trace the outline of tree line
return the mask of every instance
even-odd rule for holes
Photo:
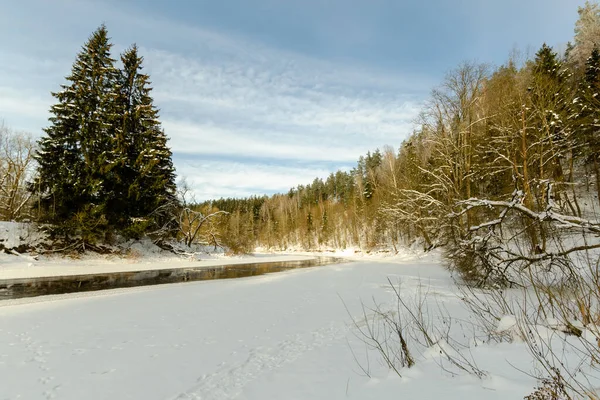
[[[115,233],[128,237],[181,235],[186,241],[222,245],[239,252],[251,251],[257,246],[274,249],[313,249],[359,247],[364,250],[419,243],[424,248],[444,247],[456,265],[479,265],[475,275],[488,268],[490,249],[505,248],[504,232],[517,232],[515,245],[528,255],[545,255],[554,248],[557,236],[556,215],[589,227],[598,214],[600,191],[600,139],[597,126],[600,119],[600,7],[590,2],[580,8],[573,41],[561,55],[545,44],[530,58],[511,57],[496,69],[484,64],[464,63],[450,72],[425,103],[412,133],[397,149],[388,147],[362,155],[354,168],[291,189],[288,193],[239,199],[218,199],[194,205],[177,191],[171,154],[152,99],[149,77],[142,72],[143,59],[135,45],[121,54],[119,68],[110,53],[112,46],[103,25],[84,44],[66,81],[56,93],[49,124],[35,151],[26,135],[10,135],[6,128],[0,129],[0,217],[7,219],[29,218],[45,223],[55,238],[81,238],[84,243],[110,240]],[[30,168],[37,162],[34,181],[27,183],[27,174],[14,172]],[[503,229],[491,222],[501,221]]]
[[[466,62],[449,72],[440,86],[433,90],[421,112],[414,131],[397,149],[389,148],[367,153],[350,172],[338,171],[328,177],[274,196],[215,200],[199,205],[199,209],[214,207],[231,212],[218,227],[220,235],[229,246],[249,249],[258,246],[276,249],[299,247],[310,249],[355,246],[365,249],[420,243],[426,249],[443,246],[454,263],[474,272],[474,277],[486,277],[491,249],[515,246],[525,255],[553,254],[561,225],[553,218],[559,215],[577,223],[580,234],[596,220],[600,209],[600,7],[588,1],[580,10],[573,41],[561,55],[545,44],[530,58],[521,59],[515,54],[499,67]],[[506,231],[516,243],[507,245]]]

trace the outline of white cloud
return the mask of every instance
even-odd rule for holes
[[[364,82],[372,78],[368,70],[363,72],[364,78],[346,82],[346,86],[338,82],[340,74],[331,74],[330,70],[309,69],[299,62],[291,62],[284,68],[278,67],[278,55],[271,60],[264,58],[258,65],[236,54],[220,57],[224,62],[206,62],[162,51],[145,50],[148,66],[154,79],[156,100],[161,106],[167,132],[172,137],[171,144],[175,151],[304,160],[354,161],[363,153],[386,144],[397,144],[410,133],[412,122],[418,111],[418,104],[411,98],[393,90],[377,87],[366,89],[356,86],[356,82]]]
[[[276,165],[234,162],[210,161],[190,161],[182,160],[178,167],[178,172],[194,190],[196,196],[196,200],[200,201],[225,197],[241,197],[274,193],[284,193],[297,183],[311,183],[315,177],[324,178],[330,173],[326,168],[292,167]]]
[[[281,141],[277,141],[261,138],[259,132],[253,132],[247,129],[235,131],[228,130],[218,126],[208,124],[204,125],[179,122],[173,122],[166,120],[163,125],[170,136],[170,146],[175,153],[180,153],[202,155],[225,155],[229,158],[237,156],[241,158],[270,159],[278,159],[280,164],[286,160],[291,162],[295,160],[311,161],[329,161],[352,162],[357,160],[362,151],[360,147],[351,147],[347,144],[343,146],[324,147],[315,137],[307,137],[304,143],[288,140],[283,136]]]
[[[40,93],[29,90],[19,90],[16,88],[0,86],[0,119],[4,119],[6,123],[11,125],[13,128],[18,130],[35,131],[46,125],[46,122],[49,115],[48,111],[50,106],[50,95],[44,96]]]
[[[61,40],[69,51],[77,51],[72,37],[80,37],[83,25],[95,29],[98,17],[105,21],[114,40],[116,51],[124,49],[130,40],[139,42],[154,88],[154,96],[175,155],[194,155],[194,160],[208,155],[212,159],[223,157],[233,161],[214,161],[192,165],[176,160],[177,173],[187,176],[199,196],[236,196],[284,190],[301,183],[308,183],[316,176],[326,176],[329,171],[322,168],[285,167],[301,160],[306,165],[322,165],[325,160],[348,166],[369,150],[388,144],[397,146],[410,132],[419,108],[420,88],[430,86],[423,78],[317,59],[245,40],[230,34],[187,26],[180,23],[95,3],[59,0],[50,11],[53,15],[38,15],[39,21],[50,19],[63,28],[53,38],[47,29],[38,31],[39,40],[51,41],[54,49]],[[27,36],[28,47],[15,44],[10,50],[0,50],[0,57],[9,56],[13,62],[0,68],[0,116],[16,128],[40,132],[45,123],[52,100],[48,91],[58,89],[76,54],[65,55],[65,50],[50,59],[42,44],[36,42],[34,28]],[[68,23],[73,18],[77,21],[70,36]],[[27,24],[32,27],[36,22],[34,13]],[[253,159],[252,164],[242,161],[249,158]]]

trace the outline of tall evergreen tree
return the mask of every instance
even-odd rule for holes
[[[561,162],[570,150],[569,138],[571,134],[567,123],[568,109],[572,98],[568,83],[566,71],[555,52],[545,44],[536,54],[532,69],[532,74],[530,82],[530,95],[531,101],[530,106],[533,114],[531,134],[532,143],[531,160],[537,165],[531,168],[531,172],[535,171],[538,179],[552,178],[558,181],[562,181],[564,177]]]
[[[577,97],[573,103],[574,113],[574,123],[577,128],[575,137],[576,143],[585,162],[591,165],[596,177],[596,185],[598,200],[600,203],[600,133],[598,129],[600,118],[600,50],[595,48],[586,62],[586,67],[583,79],[579,86]]]
[[[101,196],[103,179],[102,170],[110,144],[109,139],[110,121],[107,117],[107,110],[112,109],[113,98],[112,93],[116,71],[113,60],[110,55],[111,46],[106,28],[103,24],[90,37],[78,55],[65,85],[61,85],[62,90],[52,94],[59,101],[51,107],[50,126],[45,129],[45,135],[40,141],[36,159],[39,164],[37,178],[30,188],[39,196],[38,204],[47,221],[64,225],[82,212],[97,215],[101,214],[102,201]]]
[[[539,75],[543,75],[551,79],[559,79],[561,76],[560,65],[557,53],[554,52],[552,48],[548,46],[545,42],[540,49],[536,54],[534,64],[534,73]]]
[[[174,202],[176,189],[174,167],[171,158],[172,154],[167,144],[167,138],[158,119],[158,111],[153,104],[149,76],[142,72],[143,57],[139,55],[135,45],[122,54],[121,59],[123,65],[115,84],[116,106],[113,116],[115,131],[107,176],[106,192],[108,220],[117,228],[122,229],[131,225],[132,218],[140,218],[161,224],[166,217],[155,211],[162,206]]]

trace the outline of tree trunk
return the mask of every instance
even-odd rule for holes
[[[525,204],[529,209],[534,210],[533,203],[533,198],[529,181],[528,164],[528,158],[526,134],[525,111],[523,108],[522,113],[521,147],[523,174],[523,188],[525,197],[524,200]],[[535,226],[530,225],[527,229],[530,239],[532,252],[536,251],[539,245],[539,243]]]

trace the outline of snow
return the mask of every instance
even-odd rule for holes
[[[177,256],[161,249],[147,239],[141,241],[132,241],[121,246],[126,256],[89,254],[78,255],[75,259],[57,255],[41,255],[19,254],[15,252],[8,254],[0,251],[0,279],[23,279],[41,277],[69,276],[85,274],[93,274],[196,267],[213,267],[217,266],[259,262],[273,262],[298,261],[312,259],[314,255],[306,254],[264,254],[237,256],[226,256],[222,253],[210,252],[190,253],[187,257]],[[46,240],[45,235],[32,224],[0,221],[0,244],[10,251],[21,245],[35,247]]]
[[[402,377],[390,372],[375,352],[368,349],[358,337],[353,320],[362,325],[362,304],[369,306],[374,301],[384,306],[394,306],[394,293],[388,282],[399,282],[408,302],[426,290],[431,307],[427,319],[435,322],[438,311],[446,312],[458,321],[469,318],[450,275],[440,265],[438,255],[418,256],[407,253],[397,256],[354,256],[355,262],[231,280],[195,282],[0,302],[0,399],[7,399],[235,399],[395,399],[399,398],[490,399],[522,398],[533,391],[536,381],[519,370],[532,371],[531,360],[523,343],[494,343],[467,337],[469,329],[464,330],[465,340],[473,344],[467,351],[486,374],[482,379],[449,365],[443,353],[454,349],[442,340],[416,355],[415,367],[400,369]],[[115,265],[127,268],[127,263],[114,261]],[[508,316],[499,326],[510,325]],[[155,262],[143,266],[153,269]]]
[[[496,332],[502,334],[506,334],[513,340],[523,340],[522,334],[517,321],[516,317],[513,315],[506,315],[501,318],[496,329]]]
[[[0,248],[3,246],[9,249],[15,248],[23,244],[35,245],[44,240],[44,234],[40,232],[30,223],[24,223],[0,221]]]
[[[192,259],[173,256],[169,257],[161,256],[151,258],[135,255],[130,258],[123,258],[115,256],[101,257],[97,255],[85,257],[81,260],[71,260],[60,257],[43,257],[39,261],[27,256],[16,257],[0,255],[0,279],[22,279],[40,277],[73,276],[74,275],[123,272],[198,267],[211,267],[237,264],[263,262],[277,262],[307,260],[315,257],[304,255],[255,256],[229,257],[197,254]]]
[[[498,323],[497,330],[499,332],[503,332],[511,330],[517,325],[517,321],[514,315],[507,315],[503,317],[502,317]]]

